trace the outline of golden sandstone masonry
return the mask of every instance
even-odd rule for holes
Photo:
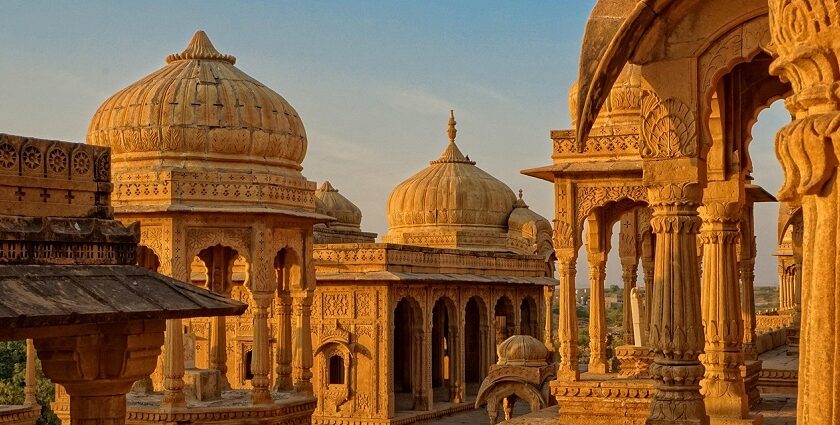
[[[286,99],[235,67],[236,59],[215,49],[205,33],[198,31],[183,52],[167,56],[165,66],[106,99],[91,120],[85,145],[0,134],[0,339],[28,339],[26,404],[0,407],[0,422],[25,425],[34,421],[33,381],[36,352],[46,375],[58,384],[54,410],[73,424],[209,423],[226,424],[408,424],[484,407],[490,422],[574,424],[759,424],[768,419],[755,411],[768,391],[797,392],[797,424],[840,424],[836,254],[838,231],[837,155],[840,3],[826,0],[598,0],[585,29],[579,76],[569,96],[573,129],[551,131],[551,164],[523,172],[552,183],[555,211],[552,222],[531,211],[524,199],[462,152],[471,138],[459,138],[451,111],[440,156],[393,189],[386,206],[389,228],[382,238],[362,230],[362,211],[327,181],[318,187],[301,173],[308,142],[302,120]],[[780,288],[779,309],[757,314],[753,294],[756,258],[754,204],[776,199],[752,181],[751,132],[760,111],[782,98],[793,120],[778,132],[774,148],[785,173],[777,228]],[[624,286],[623,345],[612,348],[606,322],[605,267],[610,250],[618,250]],[[589,272],[589,344],[580,347],[576,263],[584,246]],[[777,350],[795,366],[784,369],[763,355]],[[512,419],[517,400],[540,412]],[[614,224],[619,224],[618,246],[612,246]]]

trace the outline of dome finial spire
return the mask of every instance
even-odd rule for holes
[[[233,56],[220,53],[214,46],[205,32],[199,29],[194,35],[187,47],[180,53],[170,54],[166,59],[167,63],[183,60],[218,60],[227,62],[231,64],[235,64],[236,58]]]
[[[455,143],[456,136],[457,132],[456,125],[457,124],[454,117],[454,110],[450,110],[450,116],[448,124],[448,135],[450,142],[451,143]]]

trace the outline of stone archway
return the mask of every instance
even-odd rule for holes
[[[473,395],[477,394],[480,384],[487,375],[490,362],[489,356],[490,350],[490,338],[487,307],[483,299],[478,296],[473,296],[467,302],[464,312],[465,377],[465,389],[466,395]]]
[[[391,375],[394,380],[395,411],[413,410],[424,410],[428,408],[423,391],[423,322],[422,311],[419,305],[414,299],[404,298],[398,302],[394,311],[393,322],[394,330],[393,335]]]
[[[503,295],[497,299],[494,309],[494,324],[495,336],[494,347],[497,346],[508,338],[516,333],[515,330],[516,325],[514,304],[509,297]],[[497,358],[498,357],[494,357],[494,363]]]
[[[538,307],[536,301],[530,296],[524,296],[520,304],[520,317],[519,334],[526,335],[539,339],[539,322]]]
[[[431,343],[431,375],[433,401],[458,402],[457,388],[458,384],[458,370],[460,366],[460,359],[457,340],[459,332],[457,324],[457,312],[453,301],[445,297],[441,297],[435,303],[432,310]]]
[[[136,264],[141,267],[142,267],[151,271],[157,272],[160,266],[160,260],[156,252],[152,248],[142,245],[138,245],[136,252]]]

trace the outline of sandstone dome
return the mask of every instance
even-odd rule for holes
[[[501,365],[518,366],[539,367],[547,365],[548,351],[544,344],[535,338],[527,335],[514,335],[504,341],[498,345],[497,350],[498,360],[497,364]]]
[[[204,32],[198,31],[183,52],[169,55],[165,66],[114,94],[101,105],[91,120],[87,135],[87,144],[112,147],[115,168],[128,162],[138,166],[165,169],[248,169],[269,170],[276,174],[299,174],[308,145],[303,124],[295,109],[280,95],[235,67],[235,57],[218,52]]]
[[[502,182],[481,169],[460,151],[455,142],[456,131],[454,117],[451,113],[448,133],[450,141],[438,159],[431,161],[429,166],[398,185],[392,192],[387,203],[387,215],[390,232],[400,232],[445,227],[482,231],[489,230],[506,231],[508,218],[513,208],[516,197],[511,189]]]
[[[360,229],[362,218],[362,212],[355,204],[341,194],[332,185],[329,181],[325,181],[315,192],[316,200],[316,212],[336,218],[336,222],[330,224],[330,228]]]

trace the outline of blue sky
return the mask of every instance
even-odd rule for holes
[[[594,0],[515,1],[360,1],[203,2],[37,1],[4,2],[0,22],[0,132],[83,142],[90,117],[101,102],[111,94],[164,65],[165,55],[182,50],[196,29],[204,29],[221,52],[236,55],[238,67],[284,96],[303,117],[310,143],[303,174],[319,183],[326,179],[363,209],[365,230],[386,233],[385,203],[392,188],[436,158],[445,145],[448,109],[456,109],[459,147],[484,169],[507,183],[513,190],[524,189],[527,203],[549,219],[553,214],[551,185],[519,174],[519,170],[550,163],[550,130],[569,127],[567,91],[575,78],[582,30]],[[778,105],[761,116],[754,145],[758,179],[773,194],[781,182],[771,143],[773,131],[787,118]],[[759,260],[757,282],[775,285],[775,258],[770,257],[775,229],[775,206],[762,209],[762,229],[773,229],[758,240],[765,247]],[[608,268],[608,282],[620,283],[620,269],[615,252]],[[579,269],[579,284],[585,285],[586,269],[584,262]]]

